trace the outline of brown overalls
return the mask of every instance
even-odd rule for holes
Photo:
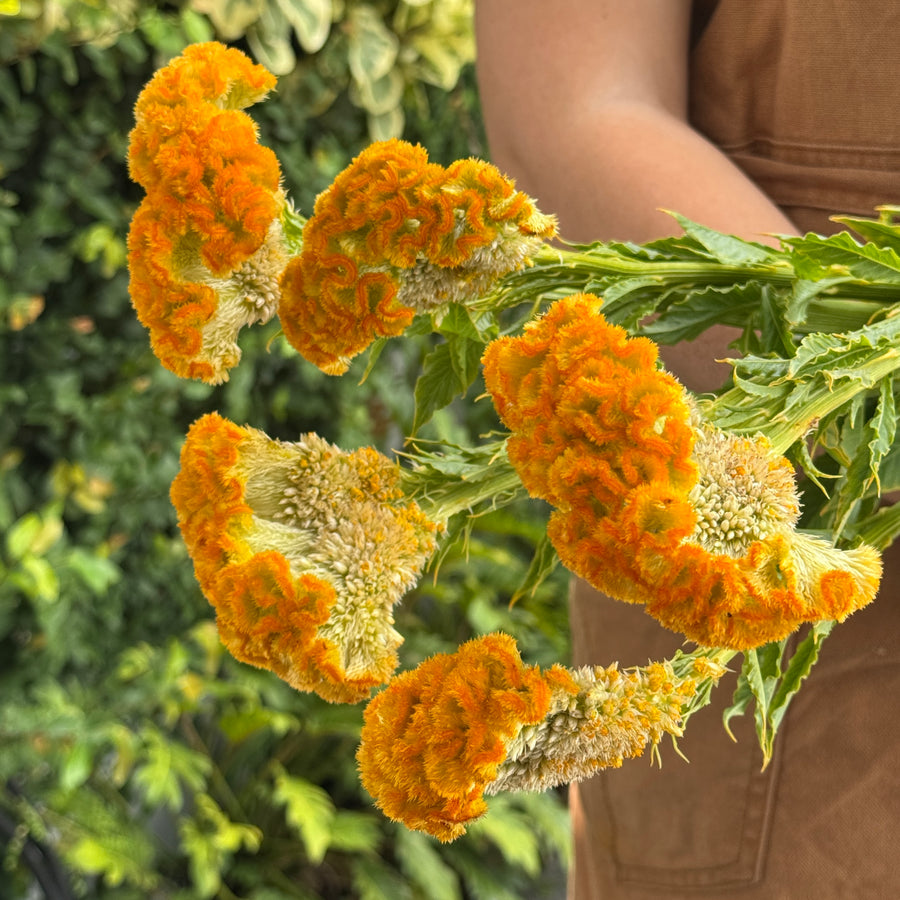
[[[876,602],[838,626],[824,645],[821,660],[795,700],[778,735],[774,759],[764,773],[750,715],[731,722],[739,742],[733,745],[721,726],[720,712],[730,698],[733,680],[717,688],[718,703],[694,716],[680,745],[690,764],[662,745],[663,769],[651,767],[648,759],[633,760],[570,789],[577,855],[568,895],[575,900],[719,900],[896,900],[900,895],[900,553],[897,544],[885,556],[885,576]],[[837,212],[871,215],[876,204],[900,202],[900,90],[895,65],[900,43],[900,3],[853,0],[726,0],[695,4],[697,25],[691,56],[691,121],[720,147],[804,230],[829,233],[838,227],[827,218]],[[638,607],[610,601],[581,582],[573,584],[571,628],[575,663],[636,665],[668,656],[681,644],[678,636],[662,629]]]

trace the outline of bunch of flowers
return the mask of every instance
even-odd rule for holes
[[[242,109],[272,90],[274,78],[236,50],[204,43],[190,48],[156,75],[139,97],[129,157],[132,176],[147,190],[129,234],[132,299],[160,361],[180,375],[218,383],[238,361],[237,332],[278,313],[287,340],[311,363],[335,375],[377,339],[400,335],[419,314],[447,339],[426,361],[415,421],[452,400],[445,384],[468,386],[457,370],[482,353],[485,384],[508,434],[478,447],[412,448],[402,466],[370,447],[348,453],[310,433],[289,444],[210,412],[190,427],[171,495],[199,584],[215,611],[221,640],[235,656],[333,702],[359,702],[387,682],[367,707],[358,758],[363,782],[386,815],[450,841],[486,809],[485,796],[501,790],[537,790],[588,776],[678,736],[736,654],[745,651],[739,694],[755,698],[757,731],[766,758],[786,704],[799,688],[832,625],[873,600],[881,577],[878,551],[900,533],[900,515],[879,509],[880,473],[896,434],[900,328],[895,266],[879,248],[844,237],[790,239],[780,251],[721,235],[681,219],[688,236],[644,248],[621,244],[549,247],[556,223],[491,165],[471,158],[443,167],[429,162],[425,150],[399,141],[378,142],[362,152],[320,197],[300,236],[273,154],[256,143],[256,128]],[[394,628],[393,607],[416,584],[444,534],[463,535],[479,513],[527,493],[553,506],[546,533],[562,564],[614,598],[637,604],[699,648],[641,668],[540,669],[523,664],[512,637],[492,633],[393,677],[401,637]],[[761,351],[734,363],[734,384],[712,401],[698,401],[661,367],[651,334],[674,342],[699,333],[716,319],[745,327],[744,345]],[[814,511],[819,534],[803,530],[796,471],[787,453],[814,481],[836,476],[836,493]],[[845,219],[863,236],[900,243],[890,210],[877,222]],[[794,665],[785,639],[809,622]],[[532,586],[548,568],[546,555],[533,567]],[[814,461],[817,443],[830,461],[824,472]],[[528,309],[517,326],[509,308]],[[749,652],[774,641],[776,653]]]
[[[866,546],[844,551],[795,530],[800,505],[789,461],[772,453],[767,440],[730,435],[705,422],[678,381],[657,367],[657,347],[646,338],[632,338],[599,315],[600,298],[577,294],[554,303],[543,317],[528,324],[522,336],[501,338],[488,346],[484,358],[485,380],[502,420],[512,430],[507,453],[529,493],[554,505],[547,532],[565,566],[614,598],[641,604],[663,624],[701,645],[743,650],[786,637],[804,622],[841,619],[873,600],[881,576],[878,552]]]
[[[275,85],[274,77],[239,51],[212,43],[194,45],[158,72],[141,93],[135,107],[136,124],[130,136],[128,163],[132,177],[147,194],[133,218],[128,239],[131,299],[140,320],[149,330],[152,346],[161,363],[180,376],[218,383],[226,379],[241,355],[235,339],[242,326],[269,321],[276,311],[279,278],[287,259],[280,217],[286,201],[280,186],[280,167],[273,151],[258,144],[256,125],[242,109],[262,99]]]

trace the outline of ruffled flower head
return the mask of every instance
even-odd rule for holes
[[[868,546],[845,551],[795,531],[799,505],[790,462],[772,452],[766,439],[730,435],[701,420],[688,394],[672,376],[658,369],[655,344],[644,338],[632,338],[598,314],[600,299],[587,294],[559,300],[521,336],[491,343],[484,356],[485,380],[502,420],[512,430],[507,452],[528,491],[555,506],[547,532],[565,566],[614,598],[643,604],[658,621],[702,645],[746,649],[784,637],[805,622],[843,618],[873,600],[880,578],[880,558]]]
[[[682,708],[695,693],[696,679],[676,676],[668,662],[623,672],[614,667],[568,670],[556,665],[542,673],[537,667],[523,665],[512,637],[494,633],[469,641],[453,654],[439,654],[395,678],[367,705],[358,758],[362,783],[388,817],[449,842],[465,832],[466,825],[487,811],[485,796],[501,791],[540,790],[590,776],[601,768],[621,766],[623,759],[640,755],[647,745],[655,745],[664,733],[680,735]],[[718,678],[724,670],[719,666],[706,667],[705,676]]]
[[[132,178],[146,189],[146,196],[134,217],[128,239],[131,298],[140,320],[150,331],[152,347],[162,363],[178,375],[214,383],[222,382],[241,355],[235,339],[242,326],[270,320],[276,311],[279,279],[287,260],[280,218],[286,199],[280,187],[280,168],[273,151],[258,144],[256,123],[241,109],[263,98],[275,86],[275,77],[237,50],[214,42],[193,45],[155,74],[139,96],[135,109],[136,124],[130,135],[129,167]]]
[[[341,374],[351,358],[366,349],[376,338],[400,335],[417,314],[480,295],[499,277],[523,266],[543,241],[555,235],[555,220],[538,212],[532,201],[491,165],[474,159],[459,161],[448,168],[429,162],[425,149],[395,139],[370,145],[353,161],[317,199],[313,215],[304,228],[302,253],[290,262],[284,274],[279,314],[287,340],[306,358],[327,373]]]
[[[299,690],[314,691],[331,702],[356,702],[368,696],[371,688],[386,681],[397,665],[396,649],[403,640],[393,627],[392,606],[414,585],[435,544],[436,526],[400,494],[398,466],[369,447],[348,454],[311,433],[294,444],[273,440],[258,430],[237,426],[216,414],[207,414],[191,426],[181,456],[181,469],[170,491],[200,587],[216,610],[220,639],[237,659],[272,671]]]

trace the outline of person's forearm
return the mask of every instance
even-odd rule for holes
[[[486,114],[492,161],[516,178],[519,186],[537,199],[542,210],[558,214],[563,238],[574,241],[607,240],[647,241],[679,230],[676,221],[659,210],[672,210],[715,229],[761,240],[766,234],[794,232],[794,226],[766,196],[716,148],[685,124],[655,109],[626,101],[602,104],[578,111],[561,109],[541,120],[541,134],[528,134],[529,128],[539,129],[536,123],[511,133],[503,127],[503,119]]]

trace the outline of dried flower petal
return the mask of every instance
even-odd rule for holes
[[[873,599],[880,579],[880,558],[871,547],[842,551],[796,532],[799,504],[790,463],[772,452],[766,439],[733,436],[702,422],[687,393],[670,375],[658,369],[655,345],[607,323],[599,313],[600,300],[579,294],[554,304],[545,316],[529,325],[522,336],[494,341],[484,354],[485,380],[499,413],[512,432],[507,452],[528,491],[554,505],[547,532],[563,564],[614,598],[642,604],[657,620],[702,645],[744,649],[782,638],[805,622],[844,618]]]
[[[375,338],[401,335],[416,315],[479,295],[500,276],[523,266],[544,240],[555,235],[555,220],[539,213],[531,200],[489,164],[476,160],[459,161],[446,169],[429,161],[425,149],[397,140],[375,143],[362,152],[316,200],[314,212],[303,232],[303,252],[289,264],[284,276],[279,314],[287,339],[307,359],[332,375],[345,371],[351,358],[364,350]]]
[[[330,701],[357,702],[390,676],[397,664],[396,649],[403,639],[393,628],[392,607],[415,583],[434,546],[435,525],[399,492],[397,466],[369,447],[347,454],[312,433],[295,443],[275,441],[255,429],[238,427],[214,413],[197,420],[189,431],[171,494],[200,586],[216,610],[221,640],[238,659],[269,669],[299,689],[315,691]]]

